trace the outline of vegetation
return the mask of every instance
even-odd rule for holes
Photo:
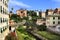
[[[16,22],[21,22],[23,19],[18,16],[19,15],[13,14],[10,18],[10,20],[14,20]]]
[[[43,31],[38,31],[37,33],[41,35],[43,37],[49,40],[60,40],[60,36],[55,34],[49,33],[51,32]]]
[[[23,39],[21,40],[35,40],[34,37],[27,33],[25,29],[24,30],[23,26],[19,26],[18,30],[17,28],[17,33],[19,40]],[[21,39],[20,39],[20,38],[21,38]]]
[[[23,20],[28,20],[28,17],[23,17]]]
[[[41,31],[46,31],[46,26],[45,25],[41,25],[37,27],[39,28],[38,29]]]
[[[16,30],[17,35],[18,39],[19,40],[24,40],[23,37],[20,32]]]
[[[39,29],[39,31],[36,31],[38,34],[45,38],[49,40],[60,40],[60,36],[50,33],[46,31],[46,26],[44,25],[39,25],[41,26],[36,25],[37,18],[41,18],[41,16],[38,17],[36,13],[37,12],[32,11],[28,11],[28,13],[32,18],[33,19],[29,21],[28,18],[29,17],[25,17],[21,18],[15,14],[12,15],[10,19],[16,21],[14,22],[19,22],[23,20],[27,20],[27,21],[25,25],[27,26],[27,30],[31,25],[31,27],[33,30],[32,31],[36,29],[34,29],[35,27]],[[23,26],[19,26],[17,30],[16,30],[18,38],[18,40],[35,40],[35,38],[31,35],[26,32],[26,30]],[[49,10],[47,8],[46,12],[46,15],[49,15],[47,14]],[[11,38],[9,34],[9,38],[7,39],[10,39]],[[45,19],[44,18],[44,20],[45,20]]]
[[[31,16],[37,16],[36,12],[31,10],[32,11],[27,11],[27,13]]]

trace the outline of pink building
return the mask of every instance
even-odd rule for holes
[[[27,10],[17,10],[16,12],[18,16],[22,17],[20,18],[27,17]]]

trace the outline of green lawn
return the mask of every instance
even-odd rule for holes
[[[41,35],[43,37],[49,40],[60,40],[60,36],[54,34],[44,31],[38,31],[37,33]]]
[[[19,31],[15,31],[17,32],[18,40],[24,40],[20,32]]]
[[[31,35],[27,33],[25,29],[21,26],[17,29],[17,31],[18,39],[21,40],[35,40],[35,38]]]

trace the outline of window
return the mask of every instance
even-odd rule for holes
[[[6,8],[5,10],[5,15],[6,13]]]
[[[1,34],[3,32],[1,27]]]
[[[1,7],[1,14],[2,12],[2,5]]]
[[[0,34],[1,32],[1,27],[0,29]]]
[[[55,19],[55,17],[52,18]]]
[[[4,23],[4,19],[3,17],[3,21]]]
[[[20,12],[23,13],[23,11]]]
[[[1,24],[2,22],[2,17],[1,19]]]
[[[5,17],[5,22],[7,22],[7,19]]]
[[[58,21],[58,24],[60,24],[60,21]]]
[[[4,2],[4,0],[3,0],[3,4]]]
[[[0,6],[0,11],[2,14],[2,6]]]
[[[55,24],[55,21],[52,23]]]
[[[60,19],[60,17],[57,18]]]
[[[3,14],[4,12],[4,7],[3,9]]]
[[[2,6],[0,6],[0,11],[2,14]]]

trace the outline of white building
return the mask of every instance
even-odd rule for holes
[[[9,15],[8,15],[8,2],[9,0],[0,0],[0,36],[3,35],[3,37],[6,35],[3,35],[3,34],[5,31],[8,28],[9,24],[8,21],[9,21]],[[1,37],[0,40],[4,40]],[[5,34],[6,34],[6,33]]]
[[[39,16],[39,11],[38,10],[34,11],[38,14],[36,15]]]
[[[60,14],[55,14],[51,15],[48,15],[46,19],[46,24],[48,27],[51,26],[55,26],[59,24],[60,24]]]

